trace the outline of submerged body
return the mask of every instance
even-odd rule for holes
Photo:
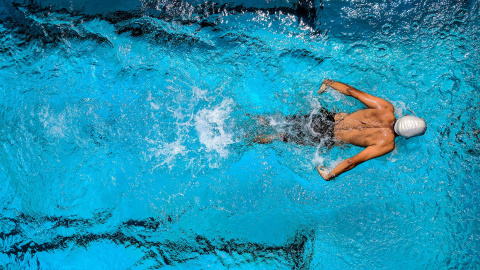
[[[284,142],[292,142],[301,145],[314,145],[319,144],[329,148],[335,145],[336,141],[334,133],[334,128],[336,123],[335,118],[336,114],[325,109],[322,107],[318,115],[298,115],[288,116],[285,120],[288,131],[277,137]]]
[[[406,131],[407,137],[416,136],[424,133],[426,129],[426,125],[423,119],[409,119],[400,127],[395,125],[397,120],[394,114],[394,108],[392,104],[387,101],[356,89],[346,84],[325,79],[318,93],[320,94],[324,92],[328,86],[346,95],[354,97],[368,107],[350,114],[344,113],[339,113],[334,115],[333,136],[336,141],[351,144],[366,148],[356,155],[343,161],[331,171],[327,172],[326,168],[317,166],[316,168],[319,174],[326,180],[330,180],[344,172],[349,170],[361,163],[374,158],[382,156],[390,152],[395,148],[395,144],[394,140],[397,135],[396,131]],[[285,134],[276,134],[272,136],[262,137],[257,137],[256,141],[260,143],[267,143],[274,139],[279,139],[288,143],[290,136]],[[310,129],[315,131],[315,122],[310,122]],[[416,118],[416,117],[407,116],[407,117]]]

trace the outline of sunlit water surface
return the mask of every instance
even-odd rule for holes
[[[274,2],[220,3],[141,2],[115,13],[107,4],[89,10],[45,4],[37,7],[0,2],[0,268],[11,269],[451,269],[480,269],[480,227],[479,206],[480,146],[479,1],[402,1],[391,2],[335,1]],[[397,138],[394,152],[363,164],[330,182],[324,182],[313,168],[319,163],[331,168],[362,150],[356,146],[331,149],[275,142],[264,146],[250,142],[253,135],[267,131],[251,116],[262,115],[276,116],[314,113],[322,107],[350,113],[363,107],[359,102],[329,90],[321,96],[315,94],[324,77],[345,82],[393,103],[398,117],[411,112],[426,119],[429,128],[426,135],[408,140]]]

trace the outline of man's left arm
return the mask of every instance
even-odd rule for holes
[[[362,151],[356,155],[350,158],[343,161],[332,170],[331,172],[327,173],[325,169],[318,166],[316,168],[319,174],[327,181],[331,180],[336,177],[345,172],[352,169],[363,162],[378,157],[382,156],[390,152],[394,149],[394,143],[389,144],[382,144],[370,146],[366,148]]]
[[[384,108],[390,110],[392,113],[394,110],[393,105],[389,102],[383,99],[359,90],[345,83],[337,82],[333,80],[325,79],[323,83],[318,92],[319,94],[324,92],[327,86],[331,87],[337,91],[343,93],[344,95],[351,96],[357,99],[369,108],[374,109],[379,109]]]

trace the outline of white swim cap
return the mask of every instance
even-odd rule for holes
[[[395,132],[399,135],[407,138],[422,135],[425,133],[427,126],[426,127],[426,122],[421,118],[414,116],[406,116],[399,118],[395,123],[394,128]]]

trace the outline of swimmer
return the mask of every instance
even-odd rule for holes
[[[395,146],[394,139],[398,136],[409,138],[422,135],[426,132],[427,127],[424,119],[409,115],[396,119],[393,105],[387,101],[356,89],[349,85],[331,80],[325,79],[317,93],[322,94],[328,86],[345,95],[354,97],[368,107],[350,114],[346,113],[332,113],[323,108],[318,116],[293,116],[286,119],[292,123],[294,132],[279,133],[267,136],[263,135],[258,136],[253,140],[258,143],[268,143],[275,139],[287,142],[293,142],[298,144],[323,143],[329,147],[343,143],[364,147],[365,149],[356,155],[343,161],[329,173],[325,167],[317,166],[316,168],[319,174],[327,181],[331,180],[345,172],[368,160],[385,155],[393,150]]]

